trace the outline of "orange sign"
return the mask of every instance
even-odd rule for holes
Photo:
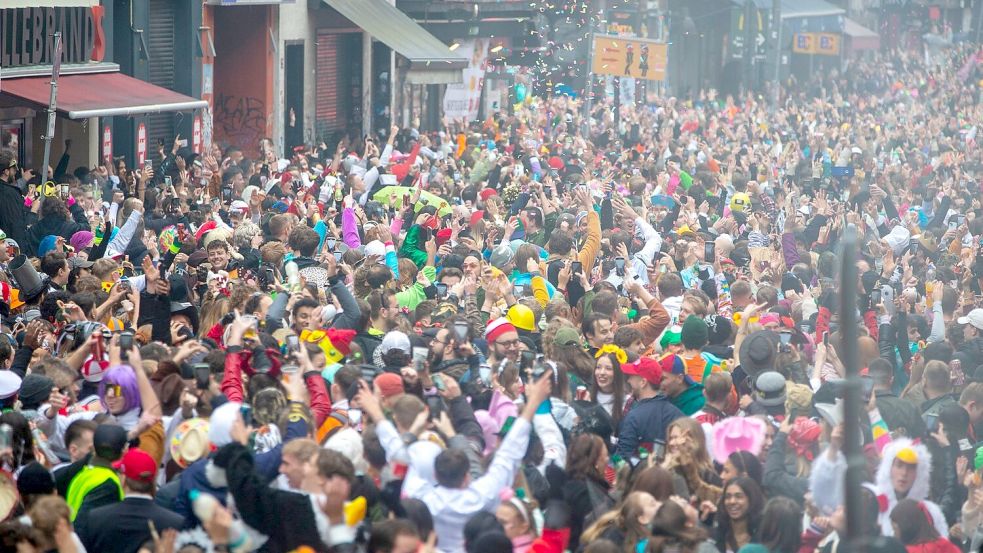
[[[592,72],[596,75],[607,75],[660,81],[665,79],[667,60],[667,47],[666,43],[640,38],[629,38],[606,35],[594,35]]]
[[[840,35],[832,33],[795,33],[793,43],[793,53],[837,56],[840,52]]]

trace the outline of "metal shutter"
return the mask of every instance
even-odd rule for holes
[[[175,38],[174,22],[176,9],[174,0],[149,0],[149,19],[148,42],[150,60],[148,64],[149,72],[149,83],[173,90],[175,85],[175,56],[174,52]],[[148,152],[153,151],[156,156],[156,144],[158,139],[163,141],[169,153],[174,137],[174,113],[161,113],[147,115],[147,136]]]
[[[334,131],[341,130],[343,126],[339,116],[339,77],[338,59],[340,38],[338,34],[323,30],[319,30],[317,35],[316,66],[316,92],[315,129],[318,137],[326,137]]]

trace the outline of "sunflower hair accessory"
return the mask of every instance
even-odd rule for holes
[[[596,359],[605,354],[614,354],[620,365],[621,364],[627,363],[627,354],[623,349],[613,344],[605,344],[596,352],[595,357]]]

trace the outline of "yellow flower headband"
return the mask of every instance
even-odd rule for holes
[[[620,365],[627,363],[627,354],[623,349],[613,344],[606,344],[599,348],[595,356],[596,359],[605,354],[614,354]]]

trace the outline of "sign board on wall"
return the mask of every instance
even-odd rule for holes
[[[112,146],[112,133],[111,126],[107,123],[103,126],[102,139],[102,160],[111,160],[113,151]]]
[[[808,32],[804,33],[795,33],[793,43],[793,53],[837,56],[840,52],[840,35],[833,33],[815,33]]]
[[[147,157],[147,133],[145,124],[142,122],[138,124],[137,131],[137,162],[138,166],[143,166]]]
[[[0,9],[0,65],[6,68],[37,65],[52,65],[54,48],[53,34],[58,30],[62,33],[63,63],[84,63],[90,61],[102,61],[105,53],[106,40],[103,27],[104,9],[101,5],[88,7],[35,7]]]
[[[202,119],[200,115],[195,115],[193,122],[193,128],[192,139],[193,153],[202,154]]]
[[[638,79],[664,81],[667,61],[667,47],[666,43],[648,39],[638,38],[629,38],[606,35],[594,35],[592,73],[596,75],[607,75],[621,77],[640,78]]]
[[[461,83],[449,84],[446,89],[443,101],[444,121],[453,121],[461,118],[467,121],[477,119],[479,111],[489,44],[488,39],[472,39],[460,41],[460,46],[457,50],[460,54],[469,57],[469,66],[463,70],[463,79]]]

